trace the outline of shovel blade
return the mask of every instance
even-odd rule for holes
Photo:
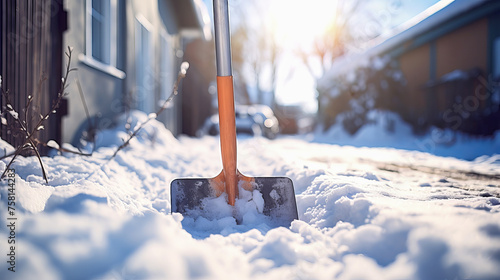
[[[262,196],[263,201],[262,214],[268,216],[272,222],[273,226],[282,226],[289,227],[292,221],[298,219],[298,214],[293,184],[290,178],[284,177],[250,177],[252,180],[253,191],[257,190]],[[190,216],[197,215],[196,211],[204,208],[205,199],[216,199],[220,194],[214,186],[213,179],[205,178],[186,178],[184,179],[175,179],[171,184],[171,202],[172,212],[176,212],[180,213],[184,216]]]

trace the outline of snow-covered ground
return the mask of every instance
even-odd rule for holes
[[[15,273],[8,270],[12,231],[4,225],[0,229],[0,279],[343,279],[500,279],[500,152],[494,139],[489,142],[472,141],[462,147],[479,147],[495,151],[470,161],[459,159],[466,151],[455,150],[455,157],[442,157],[423,152],[390,148],[358,147],[333,144],[335,133],[314,138],[284,137],[272,141],[262,138],[240,138],[238,148],[239,170],[249,176],[289,176],[294,182],[300,220],[294,221],[289,228],[270,228],[263,219],[256,219],[251,223],[237,225],[232,217],[221,217],[211,221],[183,219],[180,214],[170,214],[170,181],[179,177],[213,177],[221,171],[218,139],[213,137],[176,139],[154,120],[130,145],[112,160],[107,160],[126,135],[123,129],[105,131],[99,134],[96,151],[93,156],[59,155],[42,158],[49,172],[49,185],[44,183],[36,158],[19,158],[15,164]],[[7,188],[4,180],[1,190],[0,221],[8,225]],[[0,147],[7,152],[13,148],[2,141]],[[7,162],[5,158],[0,164],[0,170],[4,170]],[[144,119],[144,114],[134,113],[135,118]]]
[[[367,115],[367,123],[354,135],[349,135],[344,129],[340,121],[330,127],[326,133],[318,133],[308,138],[314,142],[326,143],[359,147],[386,147],[409,150],[419,151],[436,155],[448,157],[452,157],[469,160],[474,160],[484,155],[489,155],[500,154],[500,131],[497,131],[493,136],[485,137],[477,137],[471,136],[455,131],[448,129],[431,128],[427,134],[416,136],[412,133],[411,127],[407,124],[396,114],[391,112],[376,110],[372,110]]]

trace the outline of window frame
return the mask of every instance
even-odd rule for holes
[[[106,24],[105,30],[110,33],[105,35],[106,41],[102,44],[104,57],[103,61],[94,58],[92,51],[93,44],[92,27],[93,11],[92,0],[85,0],[85,50],[84,54],[79,55],[79,60],[88,65],[122,80],[126,77],[125,72],[117,68],[118,52],[118,0],[102,0],[107,2],[106,8],[109,9],[104,16],[109,15],[109,18],[104,18],[103,24]]]
[[[135,17],[135,44],[135,59],[136,61],[135,66],[136,76],[135,74],[136,82],[136,92],[141,90],[145,91],[141,94],[148,94],[149,98],[145,96],[136,96],[137,100],[136,108],[147,113],[155,112],[156,107],[155,106],[157,100],[156,95],[156,80],[154,68],[155,67],[154,58],[154,27],[143,15],[139,14]],[[143,50],[143,46],[147,42],[147,49],[146,51],[148,60],[145,64],[142,56]],[[146,41],[142,40],[142,36],[143,28],[148,34],[148,40]],[[149,83],[144,81],[139,81],[141,78],[146,79],[149,74],[153,80]],[[152,86],[152,89],[147,87]]]
[[[159,72],[160,88],[160,98],[165,101],[170,95],[173,89],[173,86],[175,82],[174,77],[175,62],[175,58],[172,54],[174,51],[172,40],[169,35],[165,30],[161,30],[160,35],[160,60],[161,62]]]
[[[161,29],[160,34],[160,59],[161,63],[159,67],[159,78],[160,87],[159,91],[161,104],[169,98],[172,93],[174,85],[176,81],[176,76],[175,67],[176,63],[175,48],[175,40],[165,29]],[[177,100],[173,99],[168,103],[163,115],[162,121],[167,129],[174,133],[177,131],[176,122],[177,106],[174,105]]]

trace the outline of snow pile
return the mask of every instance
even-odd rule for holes
[[[14,165],[16,172],[16,273],[10,271],[5,253],[0,258],[0,279],[332,279],[498,279],[500,275],[500,162],[499,156],[484,156],[473,161],[439,157],[426,153],[388,148],[361,148],[309,142],[298,138],[283,138],[272,141],[262,138],[239,138],[239,170],[250,176],[289,176],[294,183],[300,220],[293,222],[290,227],[270,228],[259,214],[259,194],[244,191],[240,200],[244,223],[236,224],[222,196],[208,205],[215,215],[212,220],[184,218],[179,214],[170,214],[170,181],[180,177],[213,177],[221,171],[218,139],[213,137],[176,139],[156,121],[151,121],[143,132],[112,160],[107,160],[127,134],[125,117],[118,129],[101,132],[98,136],[97,150],[92,157],[61,155],[43,158],[49,174],[49,185],[44,185],[36,158],[19,158]],[[0,221],[7,222],[7,189],[2,187],[0,193],[1,198]],[[0,251],[7,252],[8,228],[4,226],[0,229]],[[147,115],[135,112],[131,116],[138,121],[146,119]],[[13,150],[6,142],[0,141],[1,149]],[[5,168],[5,159],[0,162],[0,168]],[[215,209],[225,214],[217,217]]]
[[[469,78],[469,73],[465,72],[467,71],[459,70],[455,70],[453,71],[448,73],[442,76],[440,79],[443,82],[447,82],[457,80],[465,80]]]
[[[314,136],[314,142],[344,145],[349,145],[357,147],[386,147],[409,150],[414,150],[441,156],[450,157],[455,157],[468,160],[473,160],[484,155],[490,155],[500,154],[500,130],[492,137],[473,137],[456,131],[437,129],[432,129],[430,133],[422,136],[415,136],[412,131],[411,127],[407,124],[396,114],[391,112],[376,110],[372,110],[367,114],[368,123],[359,129],[355,135],[351,135],[344,130],[340,120],[325,133],[318,132]]]
[[[273,227],[275,223],[271,218],[263,214],[264,202],[262,195],[257,189],[251,192],[239,187],[239,198],[236,199],[235,206],[231,207],[227,202],[227,195],[224,194],[216,198],[209,197],[204,199],[201,206],[190,211],[189,217],[185,217],[182,222],[183,227],[190,231],[193,236],[198,237],[207,237],[211,234],[216,234],[220,233],[224,235],[237,232],[243,232],[256,228],[262,231],[267,231]]]

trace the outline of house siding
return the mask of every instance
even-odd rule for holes
[[[483,73],[487,73],[487,54],[486,50],[488,49],[488,20],[484,18],[452,32],[436,40],[436,53],[437,57],[436,66],[436,73],[438,78],[453,71],[458,69],[463,70],[469,70],[475,68],[480,69]]]
[[[202,36],[206,41],[210,36],[207,32],[207,22],[203,21],[205,10],[202,2],[191,0],[110,0],[97,1],[47,0],[43,1],[26,0],[22,1],[0,1],[0,72],[3,90],[9,91],[14,110],[21,114],[27,103],[29,95],[33,96],[32,112],[28,111],[26,118],[36,120],[40,113],[48,113],[60,88],[63,68],[68,62],[64,54],[67,46],[73,49],[71,67],[79,70],[70,74],[66,91],[69,95],[62,102],[56,114],[44,122],[45,129],[37,132],[36,138],[43,143],[51,140],[79,145],[82,135],[94,136],[95,129],[101,130],[116,124],[116,118],[129,109],[138,109],[137,78],[140,71],[148,74],[143,85],[151,86],[149,91],[146,112],[153,112],[159,109],[159,100],[168,98],[172,90],[182,58],[186,38],[196,38]],[[147,55],[151,59],[147,67],[138,67],[136,27],[139,19],[147,22],[151,40]],[[158,118],[175,136],[181,132],[181,98],[174,98],[173,105],[168,107]],[[0,123],[0,137],[15,146],[22,144],[23,140],[15,137],[9,127]],[[48,79],[38,86],[43,73]],[[6,106],[4,98],[0,98],[0,106]],[[9,123],[14,121],[9,114],[6,118]],[[86,113],[85,104],[90,116]]]
[[[176,78],[176,70],[181,62],[176,53],[182,57],[182,49],[176,15],[171,1],[144,0],[140,1],[128,0],[116,0],[117,6],[117,34],[116,51],[110,55],[116,55],[116,65],[110,65],[111,71],[98,67],[88,62],[89,57],[86,53],[86,1],[74,1],[66,0],[70,28],[64,37],[64,44],[74,48],[76,61],[73,61],[78,69],[77,75],[91,116],[91,121],[97,130],[105,129],[115,124],[119,114],[131,109],[142,109],[148,113],[158,111],[158,101],[164,97],[165,93],[164,87],[173,85]],[[91,132],[79,91],[78,85],[72,81],[68,89],[69,95],[69,115],[63,119],[63,142],[67,142],[77,145],[83,134]],[[180,121],[178,117],[180,106],[180,101],[174,99],[174,105],[166,110],[158,117],[173,134],[177,134],[180,130]],[[146,69],[138,64],[141,58],[138,53],[139,41],[137,30],[140,25],[146,27],[149,37],[148,60]],[[161,62],[165,55],[172,63],[167,67],[162,67]],[[165,42],[169,45],[166,49]],[[137,80],[142,77],[142,81]]]
[[[86,1],[75,1],[67,0],[65,3],[68,13],[69,23],[69,28],[64,37],[64,45],[73,47],[74,53],[74,59],[72,63],[78,70],[71,78],[68,90],[68,115],[62,119],[63,131],[63,142],[67,142],[76,145],[84,132],[91,133],[87,117],[82,99],[80,95],[77,80],[81,86],[83,96],[87,105],[92,122],[96,129],[103,129],[109,127],[114,123],[116,115],[124,110],[123,103],[124,83],[124,79],[98,68],[85,62],[88,57],[86,54]],[[117,67],[123,68],[125,46],[121,42],[126,31],[118,24],[117,29],[117,53],[111,55],[116,55],[117,66],[115,70],[124,70]],[[117,1],[118,5],[118,23],[123,21],[123,16],[120,12],[123,8],[123,1]]]
[[[215,51],[213,42],[207,42],[201,39],[198,39],[187,44],[185,53],[186,59],[191,64],[188,74],[184,80],[183,86],[182,119],[182,133],[191,136],[196,136],[197,132],[203,125],[205,120],[213,114],[212,100],[213,96],[208,91],[211,83],[216,75],[215,59],[214,55]]]
[[[478,94],[485,97],[487,88],[486,82],[491,70],[491,29],[491,18],[484,17],[478,20],[471,22],[432,40],[401,53],[397,58],[406,81],[406,91],[403,101],[407,109],[401,112],[404,119],[418,126],[424,127],[431,125],[444,128],[449,127],[475,134],[489,134],[493,128],[483,127],[475,122],[483,117],[483,111],[487,108],[489,101],[473,97]],[[460,71],[471,75],[468,79],[447,80],[446,75],[454,71]],[[470,108],[467,112],[462,107]],[[471,101],[475,103],[464,104]],[[426,38],[426,33],[421,36]],[[412,41],[406,43],[411,45]],[[460,122],[460,126],[455,125]]]
[[[398,59],[401,70],[406,79],[406,91],[402,101],[406,104],[411,104],[407,111],[407,115],[403,117],[406,119],[415,119],[423,113],[426,102],[422,86],[429,80],[431,63],[431,56],[430,58],[431,49],[430,44],[426,44],[404,54]]]
[[[146,83],[149,88],[148,92],[152,93],[154,100],[152,106],[145,111],[150,112],[157,111],[159,107],[156,101],[162,100],[162,86],[174,84],[182,57],[182,51],[183,47],[180,42],[180,38],[174,7],[170,1],[157,1],[153,0],[135,1],[129,0],[127,5],[126,14],[128,19],[127,24],[127,29],[134,31],[138,23],[138,18],[145,20],[150,27],[152,50],[152,60],[150,63],[151,69],[142,69],[148,75],[144,76],[149,82]],[[126,85],[128,98],[130,99],[132,108],[136,108],[141,99],[146,97],[141,95],[141,91],[138,87],[141,83],[137,80],[138,76],[137,58],[137,34],[130,31],[125,43],[131,48],[127,53],[127,74]],[[164,111],[158,118],[175,136],[180,132],[180,119],[178,116],[180,113],[180,98],[173,98],[173,105]],[[161,62],[163,55],[169,55],[172,62],[172,67],[162,68]],[[165,40],[169,44],[170,54],[166,54],[162,49],[162,40]]]

